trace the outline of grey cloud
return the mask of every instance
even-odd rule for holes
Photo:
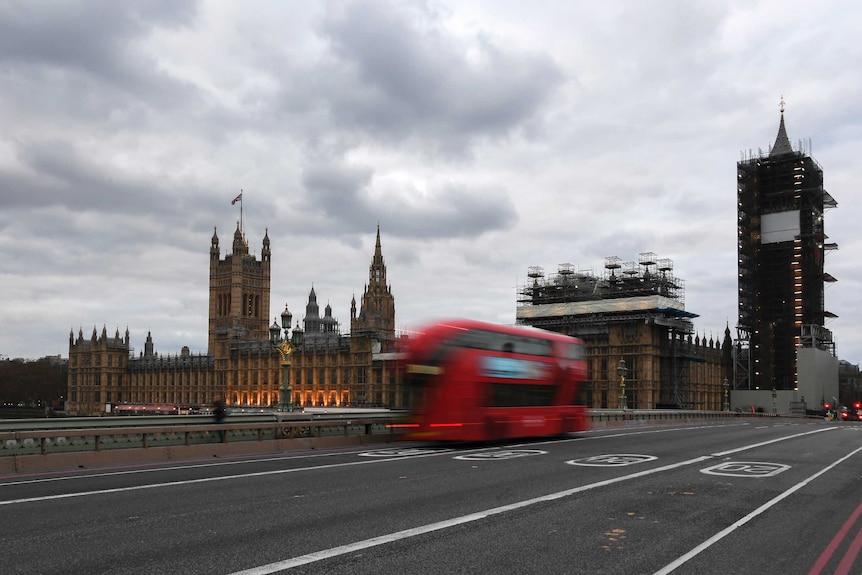
[[[366,233],[375,223],[386,222],[387,233],[404,237],[429,239],[458,237],[475,238],[489,231],[509,229],[518,220],[515,208],[506,192],[451,184],[424,194],[415,189],[405,188],[372,194],[373,173],[370,169],[333,164],[309,167],[302,178],[306,191],[304,202],[305,208],[321,215],[328,222],[327,229],[337,233]]]
[[[330,14],[320,25],[321,34],[329,43],[331,60],[325,63],[327,81],[319,87],[336,124],[348,129],[364,131],[383,140],[422,139],[436,151],[451,154],[462,152],[476,139],[508,134],[528,121],[561,83],[562,77],[553,61],[544,54],[507,51],[482,37],[460,38],[442,28],[431,13],[420,12],[423,22],[415,22],[391,4],[378,2],[350,2],[337,14]]]
[[[111,123],[142,123],[148,107],[186,107],[186,103],[198,101],[198,94],[182,81],[169,77],[158,69],[157,63],[137,48],[155,28],[184,26],[191,23],[196,13],[196,4],[189,2],[8,2],[0,5],[0,63],[6,71],[2,83],[5,96],[0,95],[0,101],[26,103],[25,109],[37,118],[49,112]],[[45,97],[45,87],[51,85],[52,97]]]
[[[306,201],[309,208],[322,211],[334,219],[345,222],[366,220],[370,214],[368,207],[363,203],[361,194],[371,181],[372,173],[370,169],[332,165],[308,167],[303,178],[303,182],[307,191]]]
[[[141,202],[156,200],[155,205],[165,203],[165,193],[151,182],[136,182],[126,174],[120,172],[115,174],[92,158],[86,158],[71,142],[54,140],[46,142],[32,142],[19,147],[19,159],[34,175],[30,177],[14,176],[7,178],[6,174],[0,173],[0,187],[7,189],[26,189],[29,193],[25,195],[16,195],[10,200],[32,206],[63,205],[78,211],[96,209],[109,213],[138,213]]]
[[[86,156],[69,141],[50,140],[24,143],[17,148],[19,162],[26,169],[12,172],[0,168],[0,205],[8,215],[29,210],[51,211],[52,217],[47,220],[37,220],[36,227],[46,226],[44,233],[49,236],[81,238],[81,242],[86,243],[89,232],[102,230],[106,233],[116,232],[116,237],[126,237],[131,241],[145,241],[145,235],[135,235],[135,230],[160,220],[164,224],[172,221],[171,233],[176,241],[185,229],[204,233],[213,226],[212,213],[230,208],[230,192],[213,191],[194,182],[184,182],[176,179],[163,181],[130,174],[122,169],[107,165],[98,158]]]
[[[149,2],[103,2],[96,0],[82,1],[73,2],[29,1],[7,2],[0,6],[0,60],[15,61],[88,70],[98,76],[108,76],[118,71],[118,60],[135,40],[144,37],[152,26],[178,26],[190,23],[196,11],[196,3],[165,0]]]

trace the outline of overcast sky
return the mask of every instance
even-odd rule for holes
[[[526,284],[529,265],[554,273],[561,262],[601,275],[608,255],[635,262],[643,251],[672,260],[698,334],[718,338],[736,322],[736,164],[742,153],[768,152],[778,130],[782,95],[789,140],[809,144],[838,207],[826,213],[826,233],[840,248],[827,254],[825,269],[839,280],[826,288],[826,308],[840,317],[829,321],[840,359],[862,362],[861,241],[858,233],[862,76],[862,6],[853,1],[611,1],[594,2],[418,1],[68,2],[6,0],[0,7],[0,357],[67,356],[69,331],[128,331],[138,351],[151,330],[158,353],[207,352],[209,241],[217,228],[224,258],[241,213],[230,201],[243,189],[243,225],[251,250],[258,254],[267,229],[272,247],[271,316],[288,305],[301,320],[311,286],[348,332],[350,301],[364,292],[378,223],[399,329],[411,329],[435,318],[457,316],[514,324],[518,286]]]

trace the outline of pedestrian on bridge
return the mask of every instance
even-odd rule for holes
[[[216,396],[213,403],[213,416],[215,424],[221,424],[225,419],[227,415],[227,410],[225,402],[221,396]],[[219,429],[218,432],[219,438],[219,442],[224,442],[225,437],[225,433],[223,429]]]

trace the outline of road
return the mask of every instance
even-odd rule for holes
[[[500,573],[705,574],[720,573],[861,574],[862,565],[862,423],[771,418],[700,425],[633,426],[528,442],[453,447],[406,443],[143,466],[88,469],[0,477],[0,571],[5,574],[267,574],[271,573],[382,574]]]

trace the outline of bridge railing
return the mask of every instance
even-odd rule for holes
[[[125,449],[142,449],[227,443],[258,442],[269,440],[383,435],[392,434],[393,430],[389,425],[391,418],[362,418],[327,420],[305,420],[263,421],[255,423],[202,423],[196,424],[74,428],[30,430],[0,431],[0,456],[37,455],[88,451],[97,452]]]
[[[398,432],[389,425],[405,414],[392,412],[385,414],[320,413],[312,415],[287,413],[274,416],[232,416],[227,423],[217,424],[192,416],[171,416],[100,418],[55,421],[47,420],[0,424],[0,459],[11,456],[45,455],[81,452],[106,452],[127,449],[148,449],[160,447],[183,447],[299,439],[364,437],[369,436],[394,436]],[[764,417],[764,415],[744,412],[669,410],[591,410],[589,416],[593,427],[646,424],[673,421],[713,420],[741,417]],[[34,429],[38,425],[48,428]]]
[[[640,422],[644,423],[655,422],[689,421],[696,420],[722,420],[730,418],[752,418],[775,417],[775,414],[757,413],[746,411],[713,411],[668,409],[660,410],[632,410],[610,409],[592,409],[588,414],[594,426],[598,427],[621,422]]]
[[[91,421],[64,421],[61,428],[26,429],[27,423],[19,420],[15,429],[0,430],[0,474],[36,472],[52,469],[86,468],[121,464],[137,464],[216,456],[262,454],[300,449],[332,447],[394,441],[399,438],[398,429],[390,424],[401,420],[404,414],[361,414],[340,412],[311,414],[286,413],[261,417],[230,417],[229,422],[216,424],[200,418],[184,419],[178,422],[155,418],[168,424],[160,425],[137,417],[95,418]],[[776,417],[771,414],[723,411],[719,412],[675,410],[590,410],[589,417],[594,428],[651,425],[652,424],[716,421],[741,418]],[[69,427],[76,422],[81,427]]]

